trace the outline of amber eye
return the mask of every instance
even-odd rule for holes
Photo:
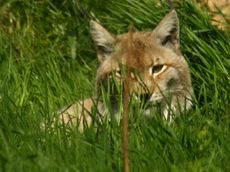
[[[162,70],[164,66],[165,65],[155,65],[157,66],[153,66],[152,69],[152,74],[156,74],[162,71]]]

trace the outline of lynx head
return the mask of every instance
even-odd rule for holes
[[[184,58],[180,53],[179,30],[179,23],[176,11],[174,10],[167,14],[153,31],[149,32],[133,32],[131,41],[130,39],[130,33],[127,33],[115,36],[110,33],[98,23],[92,20],[90,24],[91,30],[91,34],[96,45],[97,49],[97,54],[100,65],[97,71],[97,89],[101,87],[102,83],[112,76],[117,80],[121,82],[121,66],[128,66],[131,72],[129,77],[130,79],[129,85],[130,89],[130,94],[143,98],[151,105],[161,104],[160,105],[162,113],[168,118],[169,111],[176,112],[185,110],[190,108],[191,104],[190,99],[192,90],[188,65]],[[132,46],[132,55],[130,55],[129,41]],[[148,113],[148,109],[146,109],[146,113]]]

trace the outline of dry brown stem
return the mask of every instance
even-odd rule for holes
[[[133,57],[133,48],[132,44],[133,40],[133,28],[131,25],[129,28],[129,39],[128,43],[129,45],[128,52],[128,56],[126,66],[126,72],[124,84],[124,103],[123,107],[124,111],[123,120],[123,154],[124,168],[124,172],[129,172],[130,167],[129,166],[129,153],[128,146],[129,136],[128,127],[129,107],[130,98],[129,93],[129,88],[130,72],[131,74],[129,63],[130,65],[130,61]]]

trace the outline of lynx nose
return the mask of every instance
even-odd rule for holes
[[[141,94],[140,97],[141,102],[143,102],[145,104],[149,101],[152,95],[150,94],[146,94],[148,93],[144,94]]]

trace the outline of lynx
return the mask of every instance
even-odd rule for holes
[[[130,96],[136,97],[141,101],[146,101],[148,104],[144,110],[143,115],[151,115],[151,107],[158,106],[163,117],[171,122],[173,114],[178,115],[190,109],[192,105],[191,99],[192,89],[189,68],[187,63],[180,51],[179,32],[179,22],[176,11],[173,10],[167,14],[153,31],[139,32],[133,32],[132,36],[133,56],[129,61],[129,66],[131,70],[130,76],[129,89]],[[111,78],[122,85],[123,85],[122,74],[122,66],[127,66],[128,51],[129,33],[125,33],[120,35],[114,36],[98,23],[94,21],[90,21],[90,29],[92,37],[96,45],[99,64],[96,76],[96,97],[83,100],[73,104],[61,112],[61,119],[64,124],[78,125],[80,130],[84,130],[84,124],[91,125],[93,119],[92,116],[92,109],[96,106],[98,113],[98,118],[105,116],[108,112],[105,102],[102,100],[103,94],[102,88],[111,81]],[[119,102],[116,98],[117,91],[109,93],[111,98],[112,108],[115,115],[116,113]]]

